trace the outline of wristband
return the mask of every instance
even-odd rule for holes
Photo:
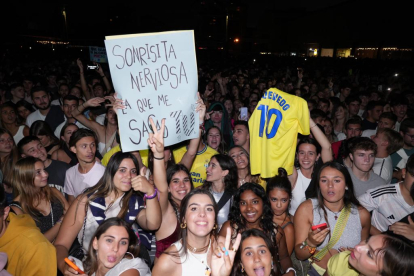
[[[148,199],[152,199],[156,197],[158,192],[157,187],[156,189],[155,187],[154,192],[153,194],[149,196],[146,194],[144,196],[144,200]]]
[[[296,271],[293,267],[289,267],[286,271],[285,274],[289,273],[290,271],[294,271],[295,276],[297,275],[296,272]]]
[[[152,157],[156,160],[164,160],[165,156],[165,155],[162,157],[158,158],[154,156]]]

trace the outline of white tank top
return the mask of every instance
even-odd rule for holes
[[[177,249],[180,255],[180,258],[182,270],[182,276],[203,276],[207,275],[206,272],[207,268],[211,273],[211,269],[208,265],[207,260],[208,253],[210,249],[211,245],[211,240],[207,252],[203,254],[195,254],[187,250],[187,254],[185,256],[184,252],[180,251],[182,247],[181,239],[173,244]]]
[[[300,204],[306,200],[305,192],[309,185],[311,181],[311,179],[307,178],[302,174],[300,169],[297,169],[297,173],[298,175],[295,187],[292,191],[292,198],[290,206],[289,213],[292,215],[294,215],[296,211]]]
[[[17,145],[19,141],[23,138],[24,138],[23,132],[25,125],[21,125],[16,133],[13,137],[14,140],[16,145]]]

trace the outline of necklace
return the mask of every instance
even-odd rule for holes
[[[202,247],[204,248],[197,249],[191,246],[187,243],[187,247],[189,251],[190,254],[199,262],[203,265],[205,265],[205,274],[206,276],[210,276],[211,272],[207,262],[207,258],[208,252],[210,248],[211,244],[211,238],[208,245],[209,246]],[[194,253],[199,252],[205,251],[207,247],[207,252],[203,254],[199,254],[202,256],[197,257],[199,256],[194,255]]]
[[[194,253],[200,253],[206,250],[210,245],[210,243],[204,247],[200,248],[196,249],[198,248],[193,247],[187,243],[187,246],[188,250],[189,250]]]
[[[342,207],[338,212],[334,212],[331,210],[325,205],[325,206],[330,212],[334,213],[334,219],[337,220],[338,218],[338,214],[341,213],[341,212],[345,206],[346,205],[342,206]]]

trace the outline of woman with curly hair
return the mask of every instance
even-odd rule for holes
[[[250,229],[257,229],[262,231],[271,238],[272,243],[277,249],[277,260],[273,265],[277,267],[278,275],[295,275],[293,270],[288,270],[293,266],[288,252],[285,235],[283,229],[278,225],[273,222],[273,215],[269,200],[263,187],[255,183],[246,183],[239,188],[234,197],[228,218],[228,221],[224,223],[219,235],[225,237],[227,229],[230,229],[232,234],[232,239],[234,239],[238,233],[242,233]]]

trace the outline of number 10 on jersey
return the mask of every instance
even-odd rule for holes
[[[269,139],[274,138],[277,132],[283,117],[282,113],[279,110],[272,108],[270,110],[268,105],[261,105],[256,109],[261,111],[260,121],[259,134],[260,137],[263,137],[263,132],[265,131],[267,139]],[[272,116],[276,116],[276,117],[272,126],[269,126],[270,121],[271,123]]]

